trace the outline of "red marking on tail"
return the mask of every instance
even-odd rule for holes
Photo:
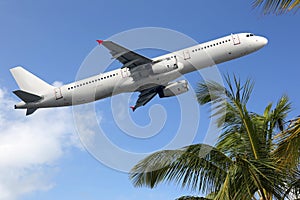
[[[96,40],[99,44],[100,46],[103,42],[103,40]]]
[[[134,107],[136,106],[130,106],[130,107],[132,110],[134,112],[136,108]]]

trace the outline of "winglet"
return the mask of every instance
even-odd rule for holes
[[[134,112],[136,108],[135,106],[130,106],[130,107],[132,110]]]
[[[96,40],[100,46],[103,42],[103,40]]]

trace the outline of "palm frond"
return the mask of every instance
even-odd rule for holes
[[[231,162],[231,160],[212,146],[201,144],[193,145],[177,150],[166,150],[155,153],[147,157],[136,165],[130,172],[130,178],[135,186],[148,186],[152,188],[162,181],[169,182],[173,182],[183,187],[190,188],[190,189],[205,192],[214,192],[220,188],[224,180],[227,169]]]
[[[256,116],[252,118],[254,120],[258,130],[261,134],[259,134],[263,136],[261,142],[263,144],[265,144],[264,148],[266,148],[264,153],[270,154],[276,147],[276,140],[274,140],[274,136],[280,132],[285,128],[285,123],[286,117],[290,111],[291,109],[291,105],[287,96],[283,95],[278,101],[274,108],[272,110],[272,103],[271,103],[266,107],[263,115],[262,116],[256,115]]]
[[[298,167],[300,159],[300,118],[293,120],[287,129],[281,133],[277,135],[277,139],[279,140],[278,146],[274,152],[274,156],[278,159],[278,162],[279,166],[286,168],[288,171],[289,169]]]
[[[300,0],[255,0],[253,4],[254,7],[262,7],[263,13],[266,14],[270,14],[272,13],[277,14],[281,14],[285,13],[294,9],[296,12],[299,8],[300,2]]]
[[[189,196],[182,196],[182,197],[175,199],[178,200],[211,200],[213,199],[201,197]]]
[[[206,104],[211,105],[211,109],[212,115],[210,116],[217,116],[218,118],[217,123],[218,127],[222,127],[226,122],[233,124],[236,120],[235,116],[237,112],[237,105],[243,105],[247,103],[250,97],[254,85],[252,81],[248,79],[242,84],[240,80],[234,75],[233,82],[228,74],[224,78],[227,85],[228,89],[224,86],[214,81],[200,82],[197,88],[196,94],[198,102],[202,105]]]
[[[254,180],[254,184],[258,187],[262,194],[271,194],[278,199],[280,199],[287,187],[286,183],[285,174],[280,171],[272,158],[263,158],[265,159],[255,160],[249,160],[245,159],[243,160],[248,166],[251,173],[250,177]]]
[[[250,153],[255,158],[259,158],[259,146],[261,142],[254,123],[253,123],[251,114],[247,110],[246,105],[251,95],[252,90],[254,85],[252,81],[248,79],[243,83],[234,75],[232,80],[229,75],[225,76],[225,81],[228,87],[226,88],[217,83],[212,81],[208,81],[207,83],[202,83],[198,84],[197,97],[200,104],[212,104],[212,109],[213,115],[217,115],[219,117],[218,124],[219,127],[222,127],[223,131],[220,137],[218,148],[219,148],[226,143],[227,144],[233,143],[239,145],[239,144],[243,145],[244,143],[241,139],[247,140],[247,146],[247,153]],[[229,148],[226,144],[222,150],[227,149],[231,151],[235,149]]]
[[[297,177],[296,175],[296,178],[292,181],[291,182],[290,184],[289,182],[289,186],[284,195],[282,198],[282,200],[287,199],[299,199],[300,197],[300,179],[299,172]]]
[[[278,101],[276,106],[269,117],[270,117],[271,125],[269,128],[270,129],[276,130],[275,128],[280,129],[278,130],[283,131],[284,127],[284,122],[287,115],[290,112],[291,108],[291,103],[289,102],[289,98],[285,95],[283,95]]]

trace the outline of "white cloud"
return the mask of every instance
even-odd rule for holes
[[[60,81],[56,81],[51,84],[56,87],[61,87],[63,84],[64,83]]]
[[[76,134],[75,134],[71,110],[67,108],[43,109],[38,110],[32,115],[25,117],[25,110],[14,110],[12,106],[16,103],[12,98],[5,90],[0,88],[0,177],[0,200],[14,200],[25,194],[36,191],[42,191],[51,189],[55,184],[52,179],[57,172],[57,166],[59,161],[70,148],[74,147],[80,147],[80,144]]]

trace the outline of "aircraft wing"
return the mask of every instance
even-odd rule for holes
[[[134,112],[138,107],[146,105],[156,94],[158,94],[159,89],[163,86],[155,86],[157,87],[149,88],[151,89],[142,90],[140,94],[136,103],[136,105],[131,107]]]
[[[140,65],[141,65],[153,62],[152,61],[152,60],[135,52],[130,50],[115,43],[111,41],[107,41],[97,40],[98,43],[104,45],[108,50],[109,48],[110,53],[112,56],[123,64],[123,67],[121,68],[127,67],[130,69],[131,69]]]

